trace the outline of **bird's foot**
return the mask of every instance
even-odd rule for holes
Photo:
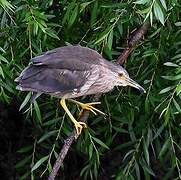
[[[75,135],[76,140],[81,133],[83,128],[87,128],[87,127],[86,123],[82,122],[78,122],[73,116],[69,110],[66,105],[65,100],[63,97],[60,102],[60,103],[64,109],[65,111],[68,115],[71,120],[74,124],[76,132]]]
[[[97,112],[104,115],[106,114],[104,113],[93,106],[93,105],[100,104],[102,103],[100,102],[93,102],[91,103],[84,103],[86,104],[82,103],[80,104],[81,108],[86,110],[90,111],[96,115],[97,115]]]
[[[75,121],[74,124],[76,131],[75,139],[76,137],[76,140],[81,133],[83,128],[87,128],[87,124],[83,122],[81,122]]]
[[[96,102],[86,103],[82,103],[78,101],[71,99],[69,100],[79,105],[80,106],[82,107],[80,108],[90,111],[96,115],[97,115],[96,111],[97,112],[101,114],[105,115],[105,113],[104,113],[93,106],[94,105],[101,104],[101,102]]]

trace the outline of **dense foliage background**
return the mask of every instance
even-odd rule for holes
[[[49,173],[66,137],[72,132],[73,125],[60,107],[57,99],[44,95],[38,98],[34,104],[30,104],[29,100],[32,93],[16,91],[14,80],[29,62],[30,58],[48,50],[68,44],[79,44],[90,47],[103,54],[106,59],[114,61],[126,46],[126,40],[129,34],[146,21],[151,24],[145,37],[134,49],[125,66],[131,77],[146,89],[147,94],[141,94],[132,88],[117,88],[113,91],[102,96],[100,109],[107,114],[107,117],[90,115],[88,122],[89,128],[84,130],[81,136],[74,144],[60,172],[58,177],[69,179],[112,179],[181,179],[181,94],[181,2],[176,0],[117,0],[112,1],[98,0],[46,0],[42,1],[34,0],[0,0],[0,122],[1,152],[0,159],[0,171],[7,179],[14,176],[18,179],[39,179],[40,175],[44,179]],[[70,103],[69,107],[76,117],[79,112],[77,106]],[[81,97],[82,102],[89,102],[89,97]]]

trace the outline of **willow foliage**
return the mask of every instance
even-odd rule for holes
[[[76,0],[70,1],[46,0],[42,1],[30,0],[0,0],[0,102],[11,103],[16,98],[27,126],[31,126],[31,130],[27,136],[27,140],[23,142],[23,146],[18,149],[18,158],[16,168],[20,179],[47,177],[66,137],[72,132],[72,125],[58,104],[57,99],[47,96],[39,97],[34,104],[30,104],[31,93],[17,91],[14,80],[29,62],[30,58],[48,50],[68,44],[79,44],[98,50],[107,59],[114,61],[126,46],[126,37],[147,20],[151,25],[145,37],[135,48],[129,57],[125,66],[131,77],[146,88],[147,94],[141,94],[130,88],[119,88],[102,96],[100,108],[109,116],[105,117],[90,115],[88,122],[89,129],[85,129],[81,136],[74,144],[69,157],[65,162],[61,170],[61,177],[71,178],[80,177],[86,179],[118,179],[181,179],[181,120],[181,16],[180,12],[181,6],[180,0],[139,0],[131,1]],[[77,117],[78,111],[76,105],[68,104],[71,110]],[[85,97],[88,102],[89,97]]]

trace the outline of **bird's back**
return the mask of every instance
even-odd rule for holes
[[[32,58],[31,62],[32,61],[34,65],[47,65],[50,67],[66,68],[66,69],[81,70],[86,69],[91,66],[89,65],[95,64],[93,65],[98,65],[100,64],[100,60],[103,59],[101,55],[97,52],[96,51],[86,47],[78,46],[64,46],[66,47],[62,47],[54,49],[50,51],[48,51],[41,55],[33,58]]]
[[[89,80],[90,77],[96,80],[93,73],[95,68],[99,71],[99,67],[102,56],[94,50],[87,48],[79,46],[69,46],[65,47],[57,48],[47,52],[39,56],[32,58],[32,62],[28,67],[24,69],[20,75],[16,80],[19,84],[18,89],[25,91],[31,91],[41,93],[54,94],[54,95],[58,94],[61,97],[67,94],[74,93],[76,90],[77,96],[80,90]],[[93,81],[90,83],[94,83]]]

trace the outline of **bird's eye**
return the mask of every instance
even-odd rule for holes
[[[119,73],[119,77],[123,77],[123,73]]]

